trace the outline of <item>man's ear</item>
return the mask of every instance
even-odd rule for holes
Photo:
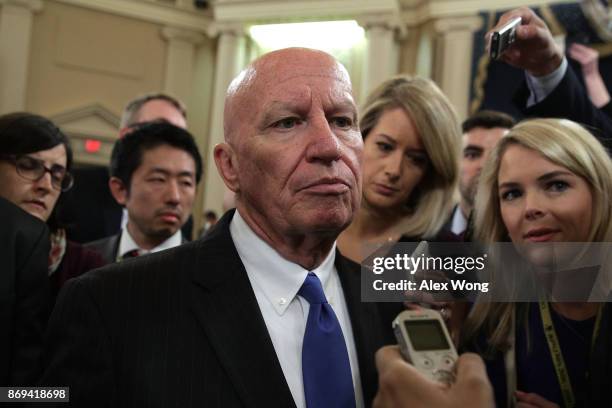
[[[114,198],[120,205],[125,206],[128,200],[129,193],[125,185],[122,180],[116,177],[111,177],[109,180],[109,188]]]
[[[228,189],[229,189],[235,193],[239,191],[238,166],[237,158],[234,149],[227,143],[223,142],[218,144],[214,147],[214,160],[219,173]]]

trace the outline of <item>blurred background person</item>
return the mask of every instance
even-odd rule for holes
[[[120,139],[139,125],[155,121],[164,121],[180,128],[187,129],[187,115],[186,106],[179,100],[167,94],[161,93],[149,93],[138,97],[128,102],[123,111],[120,124],[119,135]]]
[[[610,96],[599,70],[599,53],[594,49],[578,43],[572,43],[568,49],[568,55],[580,64],[583,78],[590,99],[595,106],[610,116],[612,116],[612,105]]]
[[[65,281],[104,264],[99,254],[67,239],[65,227],[61,219],[62,210],[61,196],[72,188],[74,180],[71,173],[72,165],[72,151],[67,137],[50,121],[42,116],[26,113],[12,113],[0,117],[0,195],[49,225],[51,247],[48,256],[48,273],[51,285],[51,299],[55,299],[59,290]]]
[[[190,217],[195,196],[196,187],[202,175],[202,160],[192,135],[184,129],[165,122],[154,122],[141,125],[116,142],[111,155],[109,188],[116,201],[127,210],[128,220],[125,227],[117,234],[87,244],[87,246],[99,252],[107,263],[118,262],[127,257],[133,257],[178,246],[186,241],[180,230]]]
[[[471,116],[462,123],[462,149],[460,162],[459,183],[460,200],[453,210],[451,218],[444,228],[459,236],[464,234],[468,226],[468,221],[474,205],[474,200],[478,183],[478,179],[483,165],[488,157],[490,152],[503,135],[515,124],[514,119],[505,113],[485,110]]]
[[[452,105],[433,81],[424,78],[400,76],[385,81],[369,95],[362,111],[360,126],[364,140],[363,175],[363,191],[361,207],[352,223],[338,238],[338,246],[343,255],[359,263],[369,254],[363,253],[365,244],[378,244],[427,239],[439,240],[438,234],[449,217],[453,206],[453,197],[458,177],[458,162],[461,136],[458,118]]]
[[[21,386],[34,385],[39,375],[39,361],[42,350],[43,335],[49,313],[48,306],[49,286],[48,273],[48,257],[50,245],[48,229],[43,222],[4,198],[0,198],[0,217],[2,224],[0,231],[0,256],[2,260],[0,267],[0,324],[2,328],[0,332],[0,386]]]
[[[591,134],[579,125],[567,120],[539,119],[520,123],[504,136],[492,152],[482,172],[476,199],[475,218],[475,239],[486,244],[511,240],[518,256],[526,259],[531,277],[547,270],[544,264],[553,263],[551,259],[537,260],[534,253],[521,249],[533,242],[612,242],[612,164],[604,149]],[[544,300],[538,303],[475,303],[462,330],[463,344],[485,356],[498,407],[513,406],[514,401],[524,407],[585,406],[593,407],[608,405],[612,363],[610,336],[610,307],[588,302],[567,303]],[[504,269],[506,275],[511,271]]]
[[[216,224],[218,219],[217,215],[214,211],[210,210],[206,210],[204,214],[204,218],[205,222],[203,227],[200,232],[199,236],[202,237],[208,233]]]

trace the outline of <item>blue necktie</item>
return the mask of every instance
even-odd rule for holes
[[[339,322],[333,310],[327,301],[320,281],[316,275],[311,272],[307,276],[298,294],[308,301],[310,305],[307,323],[303,342],[302,355],[302,362],[303,380],[307,408],[332,408],[355,407],[355,396],[348,353]]]

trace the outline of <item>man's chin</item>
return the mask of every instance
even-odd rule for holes
[[[156,240],[162,242],[168,239],[174,235],[179,229],[177,228],[165,228],[163,227],[150,232],[150,236]]]

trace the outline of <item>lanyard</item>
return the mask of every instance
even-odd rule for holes
[[[547,341],[564,402],[565,408],[571,408],[575,406],[575,398],[570,380],[555,329],[552,320],[548,302],[540,300],[539,304],[545,337]],[[598,333],[601,320],[601,306],[598,311],[592,336],[591,351],[593,350],[596,338]]]

